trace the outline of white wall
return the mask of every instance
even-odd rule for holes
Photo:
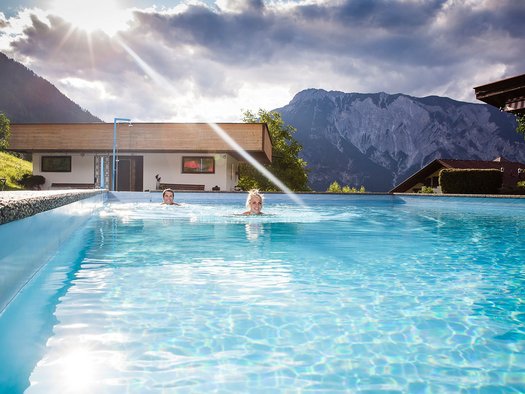
[[[221,191],[233,191],[238,181],[237,175],[239,162],[231,156],[226,154],[201,154],[163,153],[131,154],[121,153],[127,156],[143,156],[143,190],[156,190],[156,174],[160,174],[162,183],[191,184],[205,185],[205,190],[211,191],[214,186],[219,186]],[[94,183],[94,161],[96,156],[92,153],[88,154],[74,153],[33,153],[33,174],[45,176],[46,182],[41,189],[50,189],[52,183]],[[182,174],[182,156],[207,156],[215,158],[215,174]],[[41,172],[41,156],[71,156],[71,172]],[[108,156],[107,163],[111,169],[111,156]]]
[[[237,182],[236,174],[232,179],[231,172],[232,163],[237,168],[239,162],[229,155],[225,154],[190,154],[174,153],[170,154],[160,153],[149,153],[144,155],[144,190],[156,190],[156,182],[155,175],[159,174],[161,178],[161,183],[192,184],[205,185],[205,190],[211,191],[214,186],[219,186],[221,191],[232,191]],[[186,174],[182,173],[182,156],[192,156],[215,157],[215,174]]]
[[[94,183],[94,154],[68,153],[54,153],[50,154],[46,153],[33,153],[33,175],[43,175],[46,181],[42,188],[43,189],[50,189],[52,183],[56,182],[61,183]],[[41,172],[41,156],[71,156],[71,172]]]

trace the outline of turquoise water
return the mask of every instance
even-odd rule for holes
[[[487,199],[402,200],[304,196],[306,207],[295,206],[282,196],[267,195],[264,217],[244,217],[242,197],[213,201],[184,200],[181,207],[160,206],[157,202],[107,203],[14,300],[0,318],[0,386],[7,392],[48,393],[292,393],[305,392],[334,393],[525,393],[525,207],[524,203],[489,203]]]

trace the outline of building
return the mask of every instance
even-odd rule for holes
[[[423,186],[431,187],[434,193],[441,193],[441,189],[439,183],[439,174],[441,170],[446,168],[461,169],[498,169],[503,172],[503,183],[502,188],[511,189],[515,189],[517,181],[525,181],[525,163],[512,162],[498,156],[494,161],[463,160],[439,159],[434,160],[425,166],[420,170],[392,189],[389,193],[416,193],[420,192]]]
[[[518,115],[525,115],[525,74],[505,79],[480,86],[474,88],[476,97],[479,100],[496,107],[504,111]]]
[[[390,193],[415,193],[420,192],[423,186],[432,188],[435,193],[441,193],[441,189],[439,183],[439,172],[444,168],[467,169],[498,169],[504,173],[502,189],[511,190],[515,188],[517,182],[525,180],[525,164],[516,162],[511,162],[501,157],[491,161],[437,159],[428,164],[420,170],[392,189]],[[479,86],[474,88],[477,99],[494,106],[504,111],[521,116],[525,115],[525,74]]]
[[[41,175],[46,178],[42,189],[63,188],[106,188],[111,190],[128,191],[158,190],[169,186],[178,190],[214,190],[233,191],[237,183],[239,163],[246,159],[224,139],[207,123],[116,123],[35,124],[11,124],[10,151],[31,153],[33,158],[33,175]],[[263,123],[224,123],[216,125],[241,148],[261,164],[271,164],[272,152],[272,142],[267,125]]]

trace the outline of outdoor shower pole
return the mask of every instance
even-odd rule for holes
[[[116,156],[117,134],[117,124],[121,122],[131,122],[131,119],[123,118],[114,118],[113,137],[113,148],[112,169],[112,186],[111,190],[115,192],[116,170]]]

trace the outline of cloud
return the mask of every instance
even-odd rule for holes
[[[0,44],[2,51],[20,61],[53,83],[81,106],[108,121],[117,112],[145,120],[238,120],[242,109],[275,108],[284,105],[300,90],[311,87],[350,92],[371,92],[404,93],[417,96],[444,95],[460,100],[475,101],[472,87],[502,78],[523,73],[522,59],[525,39],[521,24],[525,17],[525,7],[512,0],[399,0],[279,2],[263,2],[259,0],[219,0],[213,6],[195,2],[169,9],[135,9],[126,29],[114,37],[98,30],[88,35],[60,17],[41,10],[27,10],[11,18],[0,17]]]

